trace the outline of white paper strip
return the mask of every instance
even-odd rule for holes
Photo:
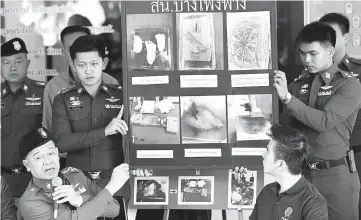
[[[132,77],[132,85],[150,85],[165,84],[169,84],[169,76],[167,75],[165,76],[148,76],[136,77]]]
[[[221,157],[222,155],[221,149],[212,149],[214,148],[207,149],[203,148],[201,149],[185,149],[185,157]]]
[[[239,74],[231,75],[231,81],[232,87],[252,87],[269,86],[269,74],[267,73],[262,73],[260,74]]]
[[[173,150],[137,150],[137,158],[173,158]]]

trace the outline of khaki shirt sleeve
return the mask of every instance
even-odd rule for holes
[[[17,211],[12,195],[11,190],[9,186],[3,177],[1,177],[1,219],[4,220],[15,220],[17,219],[16,215]]]
[[[286,107],[291,113],[295,117],[304,124],[318,132],[321,132],[329,130],[340,124],[356,110],[358,109],[360,104],[361,98],[360,94],[361,92],[361,87],[359,82],[355,79],[351,79],[342,85],[335,94],[333,94],[325,104],[322,109],[318,110],[310,107],[306,105],[295,97],[293,95]]]
[[[52,130],[52,102],[54,98],[54,96],[52,93],[51,86],[48,82],[45,87],[43,101],[43,118],[42,122],[43,126],[44,127],[50,131]]]
[[[113,199],[109,191],[104,189],[97,195],[87,202],[80,207],[74,210],[68,208],[59,210],[57,220],[86,220],[95,219],[103,214]],[[50,203],[43,199],[39,198],[38,200],[33,199],[33,200],[24,201],[20,203],[20,209],[23,216],[25,220],[48,220],[54,218],[54,205]],[[109,215],[109,217],[116,217],[119,213],[119,208],[116,213],[115,211],[113,216]]]
[[[106,140],[105,132],[105,128],[101,128],[92,130],[88,132],[74,133],[73,134],[71,126],[67,113],[66,105],[61,95],[57,95],[55,99],[53,104],[52,123],[52,131],[58,148],[60,152],[70,152],[94,146]]]
[[[116,85],[120,84],[118,82],[115,78],[108,74],[104,72],[103,72],[102,76],[102,80],[103,80],[105,84]]]

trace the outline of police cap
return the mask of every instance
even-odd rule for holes
[[[25,159],[25,158],[29,152],[38,147],[43,145],[52,140],[50,132],[45,128],[41,127],[42,128],[37,128],[31,131],[24,136],[21,140],[19,146],[19,155],[21,160]]]
[[[1,45],[1,57],[15,55],[13,54],[24,53],[28,53],[26,46],[23,40],[19,38],[14,38],[6,42]]]

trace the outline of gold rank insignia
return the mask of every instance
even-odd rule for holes
[[[326,78],[330,78],[330,75],[327,71],[325,74]]]
[[[5,89],[3,89],[2,94],[3,95],[8,91]]]
[[[27,92],[28,88],[25,84],[23,88],[25,92],[26,90]]]
[[[106,91],[108,91],[108,88],[105,86],[103,86],[103,89]]]

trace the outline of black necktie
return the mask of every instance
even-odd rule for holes
[[[308,105],[309,106],[313,108],[316,106],[316,102],[319,90],[321,86],[321,78],[319,74],[317,74],[313,80],[312,83]]]

